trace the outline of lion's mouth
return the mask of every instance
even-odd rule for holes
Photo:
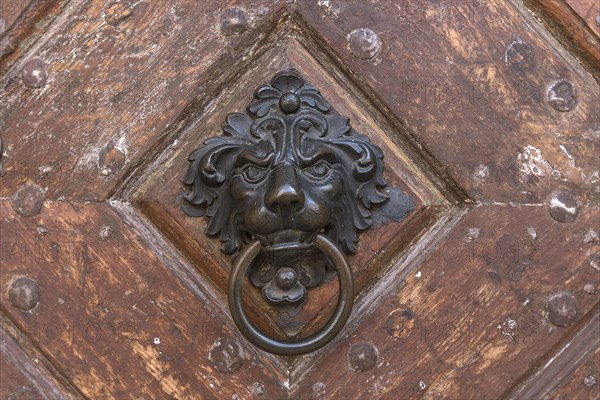
[[[263,243],[264,251],[272,252],[276,251],[296,249],[297,250],[313,248],[312,242],[317,233],[316,231],[310,232],[292,229],[287,229],[268,234],[257,236],[257,239]]]

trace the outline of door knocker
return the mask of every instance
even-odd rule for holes
[[[255,346],[274,354],[291,356],[311,352],[323,346],[338,334],[348,319],[353,305],[353,285],[352,272],[345,254],[356,252],[357,232],[371,227],[371,208],[385,202],[388,197],[382,190],[386,185],[383,175],[383,151],[365,136],[353,131],[348,118],[336,114],[317,89],[305,81],[294,69],[275,74],[270,84],[259,87],[245,113],[229,113],[221,136],[211,138],[189,156],[190,164],[182,181],[192,190],[185,194],[182,208],[191,217],[208,216],[206,235],[219,237],[222,242],[221,252],[233,255],[234,261],[229,280],[228,297],[230,310],[237,327]],[[308,294],[307,289],[321,284],[327,272],[333,270],[337,272],[340,287],[337,306],[330,320],[315,334],[297,341],[278,340],[263,333],[249,320],[242,304],[242,282],[246,275],[254,286],[260,288],[266,300],[275,304],[298,302]]]

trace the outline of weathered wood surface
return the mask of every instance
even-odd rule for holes
[[[13,400],[20,399],[80,399],[84,397],[71,385],[65,379],[31,343],[4,315],[0,315],[0,398]]]
[[[569,1],[561,0],[524,0],[525,4],[543,21],[545,25],[569,51],[576,55],[580,61],[596,79],[600,82],[600,50],[599,25],[595,20],[599,13],[594,13],[594,9],[600,10],[600,6],[592,4],[598,2],[583,0],[573,0]]]
[[[33,0],[14,0],[12,1],[3,1],[0,5],[0,35],[12,27],[15,22],[26,10],[32,1]]]
[[[550,395],[545,398],[548,400],[596,400],[600,398],[600,382],[598,377],[600,376],[600,348],[599,348],[591,355]]]
[[[484,202],[541,203],[559,185],[571,187],[587,201],[593,198],[597,201],[598,166],[591,154],[600,152],[598,134],[600,122],[597,105],[600,100],[598,84],[539,24],[527,9],[513,7],[510,2],[452,2],[448,4],[419,1],[390,1],[368,2],[350,0],[341,2],[299,1],[295,3],[307,22],[367,89],[402,120],[422,145],[474,199]],[[550,82],[560,78],[568,79],[576,85],[579,103],[572,112],[557,112],[546,103],[546,90]],[[381,51],[372,61],[354,57],[347,47],[347,36],[358,28],[368,28],[380,35]]]
[[[597,1],[591,0],[565,0],[574,11],[585,21],[587,25],[596,35],[600,36],[600,5]]]
[[[70,7],[61,26],[17,65],[36,57],[46,61],[49,77],[47,83],[39,89],[31,89],[22,84],[19,68],[12,68],[2,81],[4,90],[0,105],[3,111],[0,132],[4,144],[3,179],[0,196],[9,196],[18,186],[31,179],[48,188],[47,198],[73,197],[95,201],[107,198],[121,178],[132,171],[150,149],[158,150],[172,139],[173,135],[195,112],[204,108],[221,85],[229,80],[263,41],[275,21],[282,2],[237,2],[248,9],[249,29],[246,35],[221,35],[221,14],[228,4],[220,2],[198,2],[194,0],[138,2],[125,19],[110,19],[109,2],[92,0]]]
[[[5,32],[0,32],[0,74],[4,75],[15,62],[29,50],[43,35],[46,31],[55,21],[58,16],[70,6],[78,4],[80,0],[71,1],[51,0],[22,0],[12,1],[2,1],[1,6],[9,15],[14,24],[7,24],[7,28]]]
[[[72,2],[51,26],[23,34],[31,40],[1,60],[4,74],[0,132],[4,147],[0,210],[1,230],[0,308],[51,363],[50,373],[63,376],[88,398],[158,397],[251,398],[313,397],[340,398],[491,398],[503,396],[535,374],[537,368],[569,337],[577,333],[582,319],[599,302],[598,293],[582,289],[590,284],[598,288],[598,242],[585,239],[591,230],[600,231],[597,153],[600,151],[597,82],[528,12],[511,2],[477,3],[325,1],[289,1],[290,16],[283,15],[283,3],[243,2],[250,23],[247,33],[230,36],[221,34],[221,12],[231,3],[183,1],[137,2],[131,13],[111,14],[107,1]],[[276,69],[291,65],[312,78],[337,108],[385,148],[391,183],[406,185],[420,199],[421,218],[408,226],[389,225],[364,235],[361,250],[354,260],[360,292],[350,324],[331,346],[309,356],[286,360],[260,352],[242,339],[230,320],[223,291],[229,259],[219,254],[219,242],[202,236],[203,221],[183,218],[176,202],[186,153],[221,126],[224,115],[244,106],[258,82],[265,82]],[[16,215],[6,200],[24,183],[35,181],[45,189],[47,201],[39,215],[27,218]],[[578,310],[576,324],[557,328],[544,318],[544,304],[551,295],[564,292],[574,295]],[[11,306],[7,287],[18,276],[30,276],[41,285],[41,301],[32,311],[22,312]],[[551,219],[544,203],[555,190],[571,190],[583,206],[576,222],[561,224]],[[243,346],[243,366],[231,374],[221,373],[208,353],[220,337],[231,338]],[[348,51],[346,35],[365,26],[379,33],[383,48],[373,61],[359,60]],[[567,78],[577,86],[578,104],[571,112],[556,112],[544,99],[550,80]],[[368,341],[379,349],[375,368],[362,372],[350,370],[347,354],[350,346]],[[334,284],[321,290],[313,307],[298,316],[310,331],[321,323],[336,293]],[[20,67],[36,56],[48,62],[49,80],[39,90],[24,87]],[[276,315],[256,307],[253,312],[267,327],[276,326]],[[417,241],[409,239],[435,220],[450,202],[455,206]],[[364,366],[370,355],[358,353],[353,368]],[[110,197],[126,201],[133,195],[134,204],[100,202]],[[140,207],[158,230],[132,208]],[[237,368],[234,356],[220,360]],[[10,376],[17,385],[23,382],[16,372]]]
[[[572,333],[556,346],[554,352],[550,352],[531,375],[507,395],[503,398],[518,400],[547,398],[556,395],[560,396],[560,390],[552,396],[551,395],[559,385],[564,386],[578,367],[600,349],[600,303],[595,308],[581,320],[580,329]],[[594,388],[596,374],[590,372],[584,379],[587,387]],[[591,294],[596,289],[590,290],[589,285],[586,293]],[[596,395],[600,395],[599,390]]]
[[[153,236],[144,231],[143,224],[133,225],[107,204],[50,203],[46,205],[37,217],[24,218],[14,213],[7,201],[0,204],[3,258],[0,274],[0,307],[65,376],[88,398],[189,398],[193,396],[207,398],[231,398],[235,395],[249,397],[252,385],[258,381],[275,398],[284,396],[274,367],[265,366],[252,352],[252,347],[246,345],[242,351],[243,366],[231,376],[221,373],[209,359],[209,351],[219,338],[236,338],[237,332],[231,325],[223,305],[214,302],[211,295],[198,286],[207,284],[199,277],[177,274],[178,262],[167,248],[152,244]],[[17,276],[26,276],[35,280],[40,288],[40,302],[33,310],[24,312],[13,307],[4,294]],[[220,363],[234,363],[236,358],[215,354]],[[104,227],[110,227],[110,235],[104,240],[99,234]],[[44,225],[48,232],[40,236],[37,227]]]
[[[600,293],[589,294],[583,289],[586,284],[599,285],[600,277],[593,256],[599,249],[599,242],[583,243],[589,228],[599,229],[600,212],[598,208],[586,207],[578,220],[571,224],[560,224],[551,219],[545,207],[519,206],[475,207],[435,248],[416,248],[417,265],[404,275],[395,275],[392,286],[378,288],[367,297],[365,305],[357,305],[357,309],[375,307],[368,302],[380,302],[372,314],[362,309],[364,318],[355,330],[349,329],[347,339],[339,341],[323,360],[307,364],[308,372],[298,371],[303,376],[296,390],[300,397],[309,399],[314,385],[324,386],[327,398],[453,398],[499,398],[519,380],[536,368],[547,352],[565,336],[578,329],[577,323],[568,327],[554,326],[544,316],[544,304],[554,293],[569,292],[577,299],[577,322],[598,303]],[[371,342],[379,351],[375,368],[362,372],[350,370],[347,355],[352,345]],[[468,233],[471,228],[481,229],[479,236],[471,240]]]

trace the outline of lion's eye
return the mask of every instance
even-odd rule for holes
[[[243,177],[246,181],[250,183],[254,183],[258,182],[263,179],[267,172],[267,169],[254,165],[248,165],[243,168],[241,172]]]
[[[305,170],[309,175],[315,178],[323,178],[328,175],[331,169],[331,167],[326,161],[322,160],[318,162],[309,167]]]

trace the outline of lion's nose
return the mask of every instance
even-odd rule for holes
[[[274,172],[274,184],[268,191],[265,196],[265,202],[268,208],[275,212],[299,211],[304,205],[305,198],[303,192],[299,187],[295,167],[285,164],[277,166]]]

